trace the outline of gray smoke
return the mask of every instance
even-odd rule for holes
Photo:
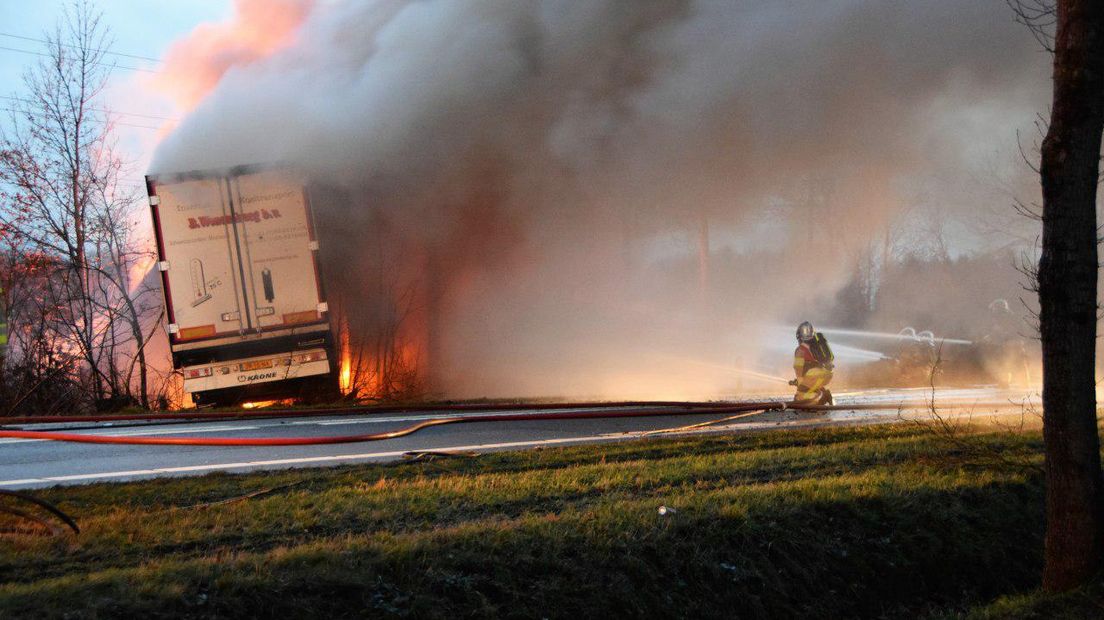
[[[293,161],[336,190],[320,211],[333,278],[353,323],[369,326],[407,316],[431,334],[425,353],[437,389],[452,395],[710,396],[734,388],[732,366],[775,370],[789,363],[769,324],[830,315],[832,297],[855,269],[855,259],[922,186],[957,211],[994,207],[970,203],[977,191],[958,190],[994,160],[1011,158],[1017,128],[1027,127],[1045,103],[1047,60],[1000,0],[881,2],[810,0],[768,3],[733,0],[351,0],[318,5],[302,26],[295,43],[260,62],[236,67],[160,146],[152,169],[159,173],[274,161]]]

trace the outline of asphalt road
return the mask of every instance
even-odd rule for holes
[[[321,466],[402,459],[405,453],[430,450],[500,451],[562,445],[639,440],[655,430],[677,428],[726,417],[718,414],[690,414],[673,416],[571,420],[539,420],[503,423],[482,422],[431,427],[406,437],[369,443],[274,447],[135,446],[70,443],[20,439],[0,439],[0,488],[14,489],[169,476],[198,475],[215,471],[242,472],[263,469]],[[482,415],[478,412],[424,412],[412,414],[384,415],[347,415],[319,418],[299,418],[135,425],[81,425],[77,433],[115,436],[300,437],[365,434],[398,429],[432,417]],[[766,413],[700,429],[692,432],[745,432],[754,430],[832,424],[870,424],[897,421],[903,415],[898,402],[924,403],[932,394],[923,390],[896,390],[837,395],[838,404],[886,404],[885,409],[808,414],[790,411]],[[988,389],[939,391],[937,404],[959,403],[960,408],[947,410],[953,416],[1017,412],[1026,394]],[[21,427],[27,430],[56,430],[63,427],[47,424]],[[532,412],[546,416],[565,410],[541,410]],[[904,415],[926,415],[919,412]]]

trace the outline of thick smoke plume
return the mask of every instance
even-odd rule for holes
[[[853,277],[860,259],[918,193],[932,195],[958,212],[993,207],[971,203],[973,193],[955,190],[995,159],[1012,157],[1016,127],[1029,125],[1045,91],[1046,60],[999,0],[914,2],[683,0],[352,0],[346,2],[283,2],[277,26],[253,24],[271,13],[240,9],[235,27],[275,33],[236,57],[213,52],[182,100],[207,94],[157,151],[154,173],[287,160],[308,169],[321,186],[316,195],[330,281],[353,339],[377,362],[390,350],[392,365],[417,372],[437,392],[453,396],[547,395],[707,397],[761,382],[735,368],[781,373],[792,336],[775,325],[835,319],[835,294]]]

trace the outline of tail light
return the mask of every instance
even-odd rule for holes
[[[311,353],[296,354],[293,358],[296,363],[305,363],[317,361],[322,361],[327,359],[326,351],[316,351]]]
[[[212,376],[213,372],[212,368],[208,367],[204,368],[199,368],[187,369],[183,372],[186,379],[197,379]]]

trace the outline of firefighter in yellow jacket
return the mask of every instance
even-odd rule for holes
[[[795,351],[794,366],[796,378],[789,384],[797,387],[793,402],[800,404],[833,405],[833,397],[827,386],[833,376],[834,356],[824,335],[816,331],[808,321],[799,324],[796,334],[799,345]]]

